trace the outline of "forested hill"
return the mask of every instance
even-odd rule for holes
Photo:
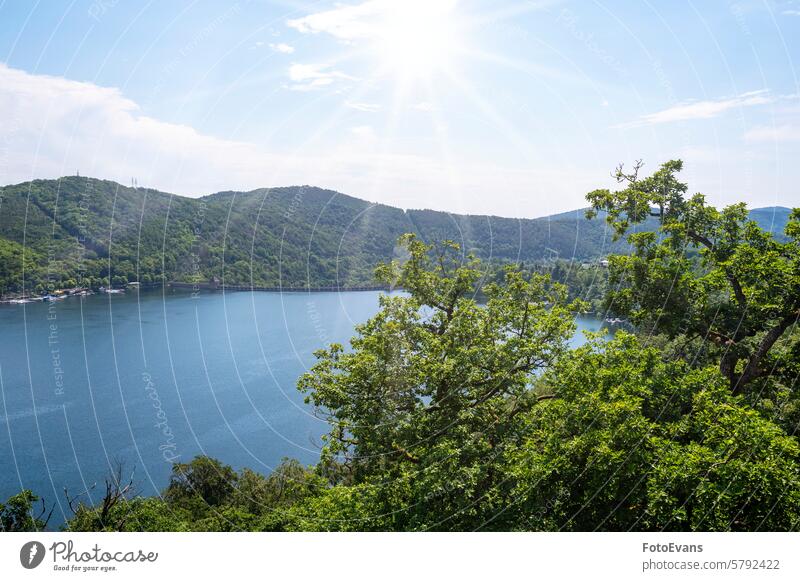
[[[56,180],[39,180],[0,188],[0,294],[22,291],[23,287],[31,293],[50,288],[165,281],[207,281],[214,276],[228,284],[293,287],[370,285],[375,264],[393,257],[398,236],[411,231],[427,241],[452,239],[484,259],[530,262],[552,257],[585,260],[628,250],[623,242],[613,243],[603,220],[586,221],[582,210],[539,219],[514,219],[484,216],[465,216],[427,210],[405,210],[367,202],[328,190],[308,186],[262,189],[246,192],[223,192],[194,199],[148,189],[126,187],[114,182],[83,177],[66,177]],[[757,209],[759,222],[780,232],[788,214],[787,208]]]

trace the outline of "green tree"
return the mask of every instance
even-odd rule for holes
[[[267,477],[245,468],[240,474],[231,503],[251,514],[258,515],[257,530],[279,531],[285,528],[290,519],[289,511],[292,506],[304,500],[320,494],[328,485],[320,475],[293,459],[284,459]]]
[[[179,463],[174,465],[170,482],[163,495],[171,504],[179,504],[186,502],[193,504],[216,506],[222,505],[229,500],[235,489],[239,477],[232,468],[211,457],[205,456],[198,456],[187,463]]]
[[[573,313],[584,306],[581,302],[567,302],[565,287],[550,282],[547,276],[506,268],[503,284],[491,283],[481,286],[482,274],[480,261],[462,256],[456,244],[425,245],[410,234],[400,240],[407,250],[408,260],[379,266],[376,276],[385,284],[401,286],[408,294],[382,296],[380,313],[356,329],[350,352],[337,344],[316,353],[319,362],[299,380],[299,387],[333,427],[323,447],[322,463],[339,463],[338,482],[361,486],[367,497],[376,499],[370,528],[459,528],[463,522],[471,522],[503,500],[498,485],[504,480],[493,462],[513,437],[514,418],[537,400],[530,390],[532,378],[566,351],[568,339],[574,331]],[[330,492],[327,501],[342,501],[344,495]],[[481,304],[475,299],[480,286],[486,303]],[[376,520],[375,514],[391,515]]]
[[[48,512],[45,502],[29,490],[24,490],[18,494],[11,497],[4,503],[0,503],[0,531],[7,532],[28,532],[41,531],[45,529],[52,513],[52,509]],[[40,503],[39,509],[34,507]]]
[[[123,498],[113,506],[102,516],[102,506],[94,506],[81,505],[65,525],[64,529],[71,532],[88,532],[111,531],[131,532],[148,531],[190,531],[195,529],[195,523],[190,512],[172,506],[159,497],[146,497]]]
[[[630,319],[642,332],[663,334],[671,339],[680,339],[679,350],[692,352],[691,357],[716,361],[734,393],[744,392],[757,380],[779,371],[790,362],[778,345],[795,342],[794,328],[800,315],[800,209],[793,212],[785,229],[786,241],[780,241],[749,219],[745,204],[735,204],[719,210],[707,204],[703,194],[687,197],[688,186],[677,179],[683,163],[675,159],[664,164],[649,177],[640,177],[641,161],[627,174],[621,165],[614,175],[625,187],[620,191],[596,190],[586,195],[592,206],[590,218],[602,211],[618,237],[625,235],[631,227],[656,219],[658,232],[637,232],[627,236],[634,249],[632,256],[612,256],[606,305],[611,311]]]
[[[797,441],[731,394],[728,384],[715,368],[693,369],[683,361],[664,361],[659,349],[643,346],[634,336],[620,331],[611,343],[594,341],[564,357],[542,377],[542,388],[553,394],[553,398],[539,403],[524,414],[524,437],[520,446],[509,453],[508,463],[515,481],[515,500],[496,518],[505,520],[505,528],[557,530],[795,530],[800,524],[800,448]]]
[[[102,499],[95,505],[88,504],[81,499],[88,493],[81,493],[72,497],[65,488],[67,503],[74,515],[67,525],[68,530],[77,531],[122,531],[126,529],[133,505],[128,502],[137,496],[134,483],[135,469],[126,476],[124,462],[117,461],[115,465],[106,476],[104,482],[104,493]]]

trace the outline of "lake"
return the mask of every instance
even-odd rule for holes
[[[295,387],[296,379],[314,363],[313,351],[331,342],[348,342],[354,326],[377,312],[379,292],[303,293],[207,293],[194,297],[190,294],[159,291],[69,298],[58,302],[0,306],[0,502],[27,487],[56,506],[51,524],[59,524],[70,516],[63,490],[67,486],[72,496],[99,484],[87,493],[93,502],[101,495],[102,480],[116,459],[135,469],[139,492],[153,495],[167,484],[172,461],[187,461],[199,453],[216,457],[236,468],[248,467],[267,474],[286,456],[311,464],[317,460],[321,437],[328,425],[315,417]],[[584,342],[581,330],[599,330],[600,320],[582,316],[574,344]]]

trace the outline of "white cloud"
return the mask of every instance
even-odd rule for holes
[[[662,124],[683,121],[714,118],[730,110],[738,108],[770,104],[783,97],[777,97],[770,95],[767,89],[744,93],[736,96],[716,100],[694,101],[685,102],[655,113],[643,115],[636,121],[616,126],[623,128]]]
[[[420,102],[415,104],[412,108],[416,110],[426,112],[432,112],[435,108],[433,104],[429,102]]]
[[[452,65],[452,58],[461,50],[458,31],[463,23],[455,9],[459,0],[367,0],[356,4],[345,4],[287,21],[286,25],[302,34],[319,35],[329,35],[355,51],[356,47],[363,54],[375,55],[383,64],[379,76],[391,71],[404,76],[420,78]]]
[[[263,167],[264,160],[257,148],[250,144],[204,135],[189,126],[163,122],[142,114],[137,104],[123,96],[119,90],[57,77],[29,74],[0,63],[0,150],[0,183],[10,183],[43,177],[55,177],[80,171],[82,175],[104,177],[128,183],[131,176],[139,176],[139,182],[179,193],[198,194],[222,185],[220,178],[227,171],[242,174],[253,171],[247,166],[257,163]]]
[[[376,112],[381,109],[378,104],[358,102],[349,102],[349,101],[344,104],[348,107],[359,111],[372,113]]]
[[[314,13],[298,19],[288,20],[287,25],[302,33],[316,34],[321,32],[329,34],[343,41],[352,41],[357,39],[372,38],[376,34],[375,27],[375,19],[385,12],[391,0],[370,0],[356,5],[342,5],[330,10]]]
[[[286,54],[291,54],[295,52],[295,48],[292,46],[285,43],[272,43],[268,46],[275,52]]]
[[[338,80],[353,80],[354,78],[340,71],[332,70],[329,65],[323,64],[292,64],[289,69],[289,78],[293,83],[290,87],[290,89],[304,91],[318,89],[329,86]]]
[[[565,164],[496,162],[487,148],[473,153],[454,151],[445,159],[434,146],[427,150],[424,140],[414,140],[407,149],[385,141],[383,135],[370,136],[370,129],[333,125],[322,132],[313,131],[309,141],[298,146],[275,148],[202,133],[190,126],[161,121],[143,113],[139,106],[116,89],[12,69],[0,63],[0,184],[17,183],[39,178],[51,178],[75,173],[128,183],[134,175],[142,186],[193,196],[224,190],[249,190],[261,187],[301,184],[317,185],[376,202],[411,208],[428,208],[464,213],[532,217],[585,206],[584,193],[607,184],[602,178],[617,159]],[[797,173],[772,171],[775,158],[749,160],[724,153],[725,172],[714,162],[701,172],[702,179],[690,179],[693,188],[711,194],[717,191],[737,196],[751,169],[755,192],[749,200],[753,205],[789,205]]]
[[[340,5],[335,8],[311,14],[304,17],[287,21],[287,26],[305,34],[326,33],[346,43],[367,39],[374,39],[386,33],[386,28],[392,26],[392,20],[403,14],[412,14],[422,26],[430,14],[449,14],[457,4],[459,0],[386,0],[368,0],[358,4]]]
[[[143,114],[138,105],[118,90],[56,77],[29,74],[0,64],[0,178],[0,184],[17,183],[34,179],[73,175],[77,169],[83,175],[129,183],[135,175],[140,185],[180,194],[195,196],[223,190],[248,190],[261,187],[311,183],[369,200],[405,207],[428,208],[458,212],[534,216],[581,205],[583,192],[592,188],[594,176],[570,170],[570,184],[557,169],[500,167],[487,161],[444,159],[419,153],[396,152],[376,141],[374,130],[367,125],[337,131],[335,141],[293,150],[297,153],[271,150],[259,145],[204,134],[188,126],[165,122]],[[315,78],[312,70],[296,69],[296,77]],[[504,196],[487,196],[486,191],[503,191]]]
[[[800,141],[800,126],[784,125],[779,126],[759,126],[747,131],[744,135],[745,140],[753,142],[787,142]]]

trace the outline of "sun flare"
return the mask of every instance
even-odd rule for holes
[[[387,5],[377,41],[377,53],[384,67],[398,76],[405,78],[425,78],[450,66],[459,46],[456,21],[456,10],[457,0],[405,0],[401,2],[391,2]]]

